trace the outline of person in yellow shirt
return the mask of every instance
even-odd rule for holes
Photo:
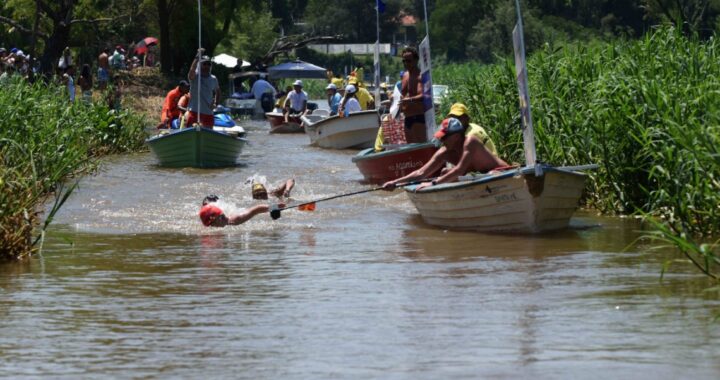
[[[382,187],[386,190],[393,190],[398,183],[428,178],[443,169],[447,163],[454,165],[451,169],[443,171],[442,175],[434,180],[417,185],[416,190],[442,183],[457,181],[458,177],[472,171],[485,172],[493,170],[500,170],[509,167],[508,163],[498,157],[494,144],[486,132],[480,125],[470,123],[466,105],[455,102],[440,128],[433,136],[443,144],[425,165],[405,176],[385,183]]]
[[[375,108],[375,101],[373,97],[366,88],[361,85],[355,77],[350,77],[349,84],[353,85],[357,88],[357,92],[356,96],[360,104],[362,110],[371,110]]]

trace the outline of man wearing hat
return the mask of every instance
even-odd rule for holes
[[[188,82],[184,80],[181,80],[176,88],[168,92],[165,99],[161,113],[161,121],[157,127],[158,129],[167,128],[171,128],[172,122],[181,117],[182,112],[179,107],[179,102],[182,97],[189,92],[190,86]]]
[[[356,96],[362,110],[375,109],[375,104],[374,106],[375,101],[373,97],[366,88],[362,87],[361,83],[356,77],[350,76],[348,83],[349,85],[353,85],[357,91]]]
[[[337,92],[337,86],[333,83],[327,84],[326,90],[328,105],[330,109],[330,116],[337,115],[340,103],[342,99],[341,95]]]
[[[308,98],[307,94],[302,89],[303,85],[301,80],[296,80],[293,84],[293,90],[288,94],[283,107],[284,111],[284,119],[286,124],[289,120],[289,114],[297,115],[299,117],[304,115],[307,111],[307,106]]]
[[[406,176],[387,182],[382,186],[387,190],[393,190],[398,183],[428,178],[438,173],[442,174],[430,182],[425,182],[417,186],[416,190],[437,184],[456,181],[458,177],[472,171],[481,172],[486,172],[509,165],[497,156],[494,144],[484,129],[478,125],[469,122],[466,105],[456,102],[434,136],[442,145],[425,165]],[[446,162],[455,165],[443,173]]]
[[[203,55],[204,49],[200,48],[195,58],[192,63],[188,74],[188,78],[190,85],[191,100],[188,108],[187,125],[191,126],[195,123],[199,123],[203,127],[208,128],[212,128],[214,124],[214,116],[213,111],[216,105],[220,105],[220,90],[217,78],[210,73],[212,67],[210,57]],[[199,73],[197,67],[199,62],[200,66]]]
[[[266,204],[256,205],[243,210],[237,213],[226,214],[222,207],[227,204],[220,201],[216,195],[208,195],[203,200],[199,215],[203,225],[210,227],[224,227],[228,225],[238,225],[247,221],[256,215],[271,211],[272,205]],[[283,209],[286,205],[286,200],[290,197],[290,193],[295,184],[295,179],[288,179],[277,188],[271,191],[271,194],[277,198],[277,206]],[[256,200],[268,200],[268,193],[263,184],[252,180],[252,198]]]

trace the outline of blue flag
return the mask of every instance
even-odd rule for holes
[[[385,2],[384,4],[382,0],[376,0],[377,8],[378,12],[380,13],[384,13],[385,9]]]

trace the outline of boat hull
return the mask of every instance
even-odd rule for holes
[[[356,165],[368,183],[379,184],[402,177],[421,167],[429,161],[438,148],[432,143],[427,143],[409,144],[401,146],[395,149],[378,152],[374,152],[373,147],[362,151],[351,159]]]
[[[200,127],[196,127],[171,132],[167,134],[150,137],[146,142],[159,161],[159,165],[165,167],[186,167],[207,168],[235,166],[246,140],[232,135]]]
[[[456,230],[469,230],[489,232],[508,232],[539,233],[566,228],[572,215],[576,209],[584,187],[586,176],[582,173],[560,170],[550,167],[545,167],[543,176],[535,177],[533,168],[525,168],[488,176],[478,179],[437,185],[414,192],[414,186],[406,188],[406,192],[426,223],[439,227]]]
[[[378,116],[376,110],[369,110],[353,113],[346,117],[332,116],[323,119],[314,123],[307,119],[303,120],[305,127],[305,131],[308,135],[311,141],[311,145],[330,149],[365,149],[373,146],[376,138],[378,129],[380,125]]]
[[[304,133],[304,130],[301,119],[298,117],[288,117],[289,122],[285,123],[283,114],[275,112],[268,112],[264,114],[270,123],[270,133]]]

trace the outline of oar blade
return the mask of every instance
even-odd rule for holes
[[[314,211],[316,208],[316,204],[317,203],[314,202],[310,203],[302,204],[298,206],[298,210],[303,211]]]

